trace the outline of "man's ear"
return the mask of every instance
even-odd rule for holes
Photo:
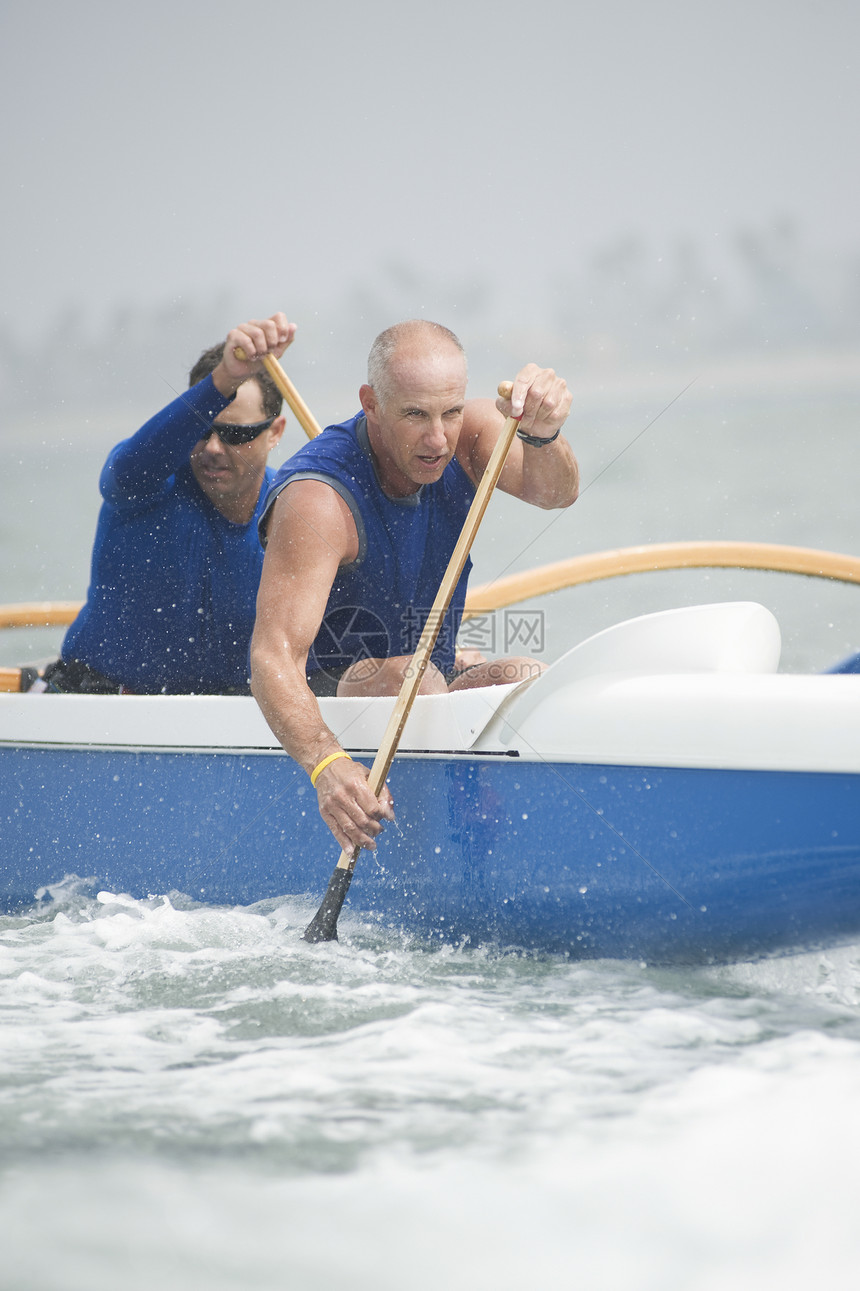
[[[286,424],[286,419],[284,415],[280,415],[274,421],[268,431],[269,443],[269,453],[273,450],[279,442],[284,432]]]
[[[365,415],[370,418],[376,420],[379,403],[376,393],[371,385],[365,384],[360,387],[359,394],[360,402]]]

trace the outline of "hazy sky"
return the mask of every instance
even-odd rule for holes
[[[334,325],[347,289],[395,261],[417,274],[412,311],[447,317],[474,283],[492,279],[510,309],[534,317],[554,274],[560,284],[611,238],[635,230],[659,253],[681,235],[693,236],[707,252],[742,226],[763,227],[789,215],[825,257],[858,245],[857,127],[860,120],[860,4],[855,0],[614,0],[564,1],[382,0],[302,4],[205,0],[83,0],[22,5],[4,0],[0,30],[3,151],[2,325],[30,337],[73,301],[96,323],[118,305],[175,301],[231,289],[247,313],[314,309]]]

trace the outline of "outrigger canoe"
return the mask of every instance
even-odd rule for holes
[[[683,607],[627,620],[576,644],[538,677],[518,684],[416,699],[389,776],[399,820],[358,863],[346,906],[359,917],[449,942],[658,963],[724,962],[836,945],[860,937],[860,676],[843,674],[791,675],[779,672],[780,630],[773,613],[760,603],[741,601]],[[280,749],[251,698],[57,696],[0,694],[0,900],[6,909],[29,905],[73,874],[101,889],[136,897],[177,892],[204,903],[243,904],[290,894],[321,899],[337,853],[306,776]],[[471,612],[610,573],[698,564],[778,568],[860,582],[860,559],[798,549],[726,543],[665,545],[579,558],[472,593]],[[322,699],[323,718],[353,756],[371,761],[394,700]]]

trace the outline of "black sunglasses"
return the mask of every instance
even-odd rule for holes
[[[253,424],[213,423],[205,439],[209,438],[214,431],[223,443],[233,446],[251,442],[266,430],[270,428],[276,418],[274,416]]]

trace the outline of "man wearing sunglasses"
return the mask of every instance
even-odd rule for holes
[[[294,338],[295,326],[281,313],[235,327],[223,342],[204,352],[191,370],[188,389],[110,453],[99,483],[103,499],[93,551],[91,581],[86,603],[64,638],[60,659],[48,667],[33,689],[62,693],[211,694],[248,693],[247,659],[263,555],[257,532],[261,500],[273,475],[266,461],[285,430],[280,395],[260,363],[267,352],[279,357]],[[234,352],[238,346],[249,358],[240,361]]]

